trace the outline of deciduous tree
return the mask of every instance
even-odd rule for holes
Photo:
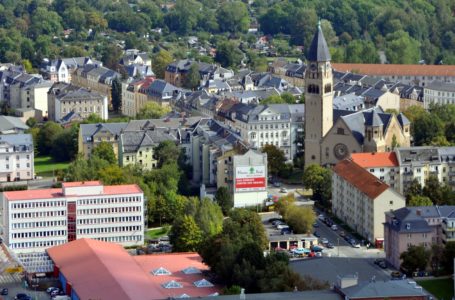
[[[229,191],[228,188],[221,186],[223,187],[219,187],[215,195],[214,199],[218,204],[221,207],[223,214],[227,215],[230,211],[232,208],[234,204],[233,200],[232,195]]]
[[[117,159],[114,152],[113,148],[111,144],[105,141],[102,141],[93,149],[91,155],[97,157],[106,161],[110,164],[112,165],[117,164]]]
[[[266,144],[261,150],[262,152],[267,154],[267,156],[268,174],[272,174],[276,176],[280,173],[279,172],[283,169],[286,159],[284,152],[280,149],[274,145],[270,144]]]
[[[173,251],[180,252],[197,251],[203,239],[203,233],[196,223],[193,217],[188,215],[186,215],[179,219],[175,220],[169,234],[170,241],[173,247]]]

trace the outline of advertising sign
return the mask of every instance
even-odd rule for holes
[[[265,166],[242,166],[236,168],[235,173],[235,192],[250,191],[262,191],[266,189],[266,173]]]

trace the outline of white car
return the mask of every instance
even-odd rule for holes
[[[319,220],[324,221],[325,220],[325,216],[322,214],[321,213],[318,217]]]
[[[327,244],[329,242],[327,238],[321,238],[320,240],[322,244]]]
[[[278,224],[276,228],[279,230],[287,228],[285,229],[287,229],[290,227],[286,224],[279,224],[279,226]]]
[[[360,243],[359,243],[355,241],[354,241],[351,243],[352,247],[357,248],[361,248]]]
[[[315,252],[315,257],[322,257],[322,255],[323,257],[322,252]]]
[[[337,225],[335,224],[334,223],[331,227],[332,230],[337,231],[338,229]]]

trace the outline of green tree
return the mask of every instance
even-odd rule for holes
[[[322,201],[324,205],[329,206],[329,201],[331,198],[331,172],[329,169],[322,167],[318,165],[313,164],[306,167],[304,171],[303,178],[303,184],[306,189],[311,188],[313,191],[314,198]]]
[[[408,187],[405,193],[407,199],[409,202],[409,199],[413,196],[421,196],[422,194],[422,187],[419,181],[415,178],[414,178],[411,183]]]
[[[122,86],[120,81],[119,78],[114,78],[114,80],[112,82],[111,97],[112,95],[112,105],[115,112],[119,112],[121,110],[122,102]]]
[[[443,196],[442,195],[442,187],[437,176],[431,174],[425,182],[425,185],[422,190],[422,195],[427,197],[431,199],[431,200],[434,204],[439,205],[442,203]]]
[[[284,220],[288,219],[287,218],[288,209],[293,206],[295,205],[295,198],[293,193],[290,193],[285,196],[280,198],[275,204],[275,211],[280,215],[281,215]]]
[[[411,196],[408,202],[408,206],[433,206],[433,203],[429,197],[424,196],[414,195],[415,196]]]
[[[417,146],[426,145],[430,145],[433,140],[439,136],[441,136],[444,134],[443,131],[444,130],[442,121],[438,117],[427,114],[423,115],[423,116],[416,118],[415,122],[411,123],[411,128],[414,139],[414,144]]]
[[[429,262],[430,256],[430,251],[422,245],[418,246],[414,245],[409,246],[407,251],[403,252],[400,256],[401,261],[402,259],[401,267],[408,271],[413,272],[417,270],[426,270]]]
[[[149,101],[140,109],[138,115],[137,114],[137,119],[155,119],[163,117],[163,116],[171,111],[170,107],[165,106],[161,106],[158,102]]]
[[[193,63],[190,68],[188,72],[184,78],[184,82],[183,83],[184,87],[190,89],[194,89],[198,87],[199,85],[200,77],[199,68],[197,63]]]
[[[260,105],[279,104],[284,104],[285,102],[285,100],[279,95],[272,95],[260,101]]]
[[[113,165],[117,164],[117,159],[114,152],[112,145],[108,142],[102,141],[93,149],[91,155],[97,157],[106,161],[111,165]]]
[[[286,221],[295,233],[299,234],[302,233],[309,233],[312,229],[312,225],[315,221],[315,214],[312,208],[307,206],[302,206],[290,205],[286,211]]]
[[[453,242],[447,242],[444,249],[442,258],[441,265],[444,266],[445,272],[448,274],[453,274],[454,270],[453,268],[454,268],[453,260],[455,257],[455,242],[451,241]]]
[[[46,155],[50,154],[52,149],[55,138],[61,133],[63,132],[63,128],[58,124],[54,122],[50,121],[46,122],[39,132],[38,139],[38,151],[40,155]]]
[[[286,159],[285,155],[283,151],[277,147],[271,144],[266,144],[261,150],[262,152],[267,154],[268,173],[277,176],[279,172],[283,169],[284,165],[285,165]]]
[[[218,188],[216,193],[214,199],[218,204],[221,208],[224,215],[227,215],[233,207],[234,204],[232,195],[229,191],[227,187],[221,187]]]
[[[243,54],[237,46],[233,41],[224,41],[218,44],[215,59],[215,61],[219,63],[224,67],[234,67],[240,64],[241,61],[243,57]]]
[[[175,142],[170,140],[160,142],[156,148],[154,149],[154,153],[158,161],[158,166],[159,168],[163,166],[164,164],[173,162],[175,163],[178,159],[180,155],[181,151],[177,146]]]
[[[211,200],[207,198],[203,198],[195,215],[194,218],[197,224],[203,233],[204,239],[218,234],[222,231],[223,219],[223,214],[221,209],[219,205]]]
[[[77,125],[73,125],[72,127],[66,128],[62,131],[57,134],[53,139],[52,146],[50,153],[52,156],[54,161],[69,161],[75,158],[77,154],[78,150],[78,141],[77,143],[79,129]]]
[[[173,251],[180,252],[197,251],[203,239],[203,233],[196,223],[192,216],[185,215],[180,219],[175,220],[169,234],[170,241],[173,247]]]
[[[200,3],[194,0],[177,0],[175,5],[171,11],[165,16],[164,21],[171,31],[175,31],[182,35],[184,35],[192,31],[196,26],[200,17],[201,8],[202,8]]]
[[[27,119],[26,124],[28,126],[31,128],[35,127],[37,125],[37,121],[36,118],[32,117],[31,117]]]
[[[354,63],[379,63],[379,56],[377,50],[375,46],[372,42],[368,41],[360,40],[353,40],[347,45],[346,49],[345,58],[345,62]]]
[[[231,2],[224,2],[218,10],[216,15],[220,30],[224,32],[238,33],[241,32],[247,32],[250,24],[249,15],[246,5],[240,1],[233,1]]]
[[[416,64],[420,59],[420,43],[416,40],[408,35],[410,33],[400,30],[386,35],[386,54],[387,58],[390,63],[399,64]]]
[[[173,60],[172,56],[168,51],[161,49],[153,58],[153,70],[157,77],[158,78],[164,78],[166,68]]]

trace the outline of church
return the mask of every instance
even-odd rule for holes
[[[315,164],[324,165],[333,165],[353,153],[364,152],[381,152],[390,151],[395,147],[409,147],[411,139],[409,120],[401,113],[397,115],[384,112],[379,106],[358,112],[334,109],[333,104],[334,93],[333,88],[333,79],[330,53],[320,25],[319,24],[309,49],[307,60],[307,69],[305,75],[306,90],[305,95],[305,165]]]

